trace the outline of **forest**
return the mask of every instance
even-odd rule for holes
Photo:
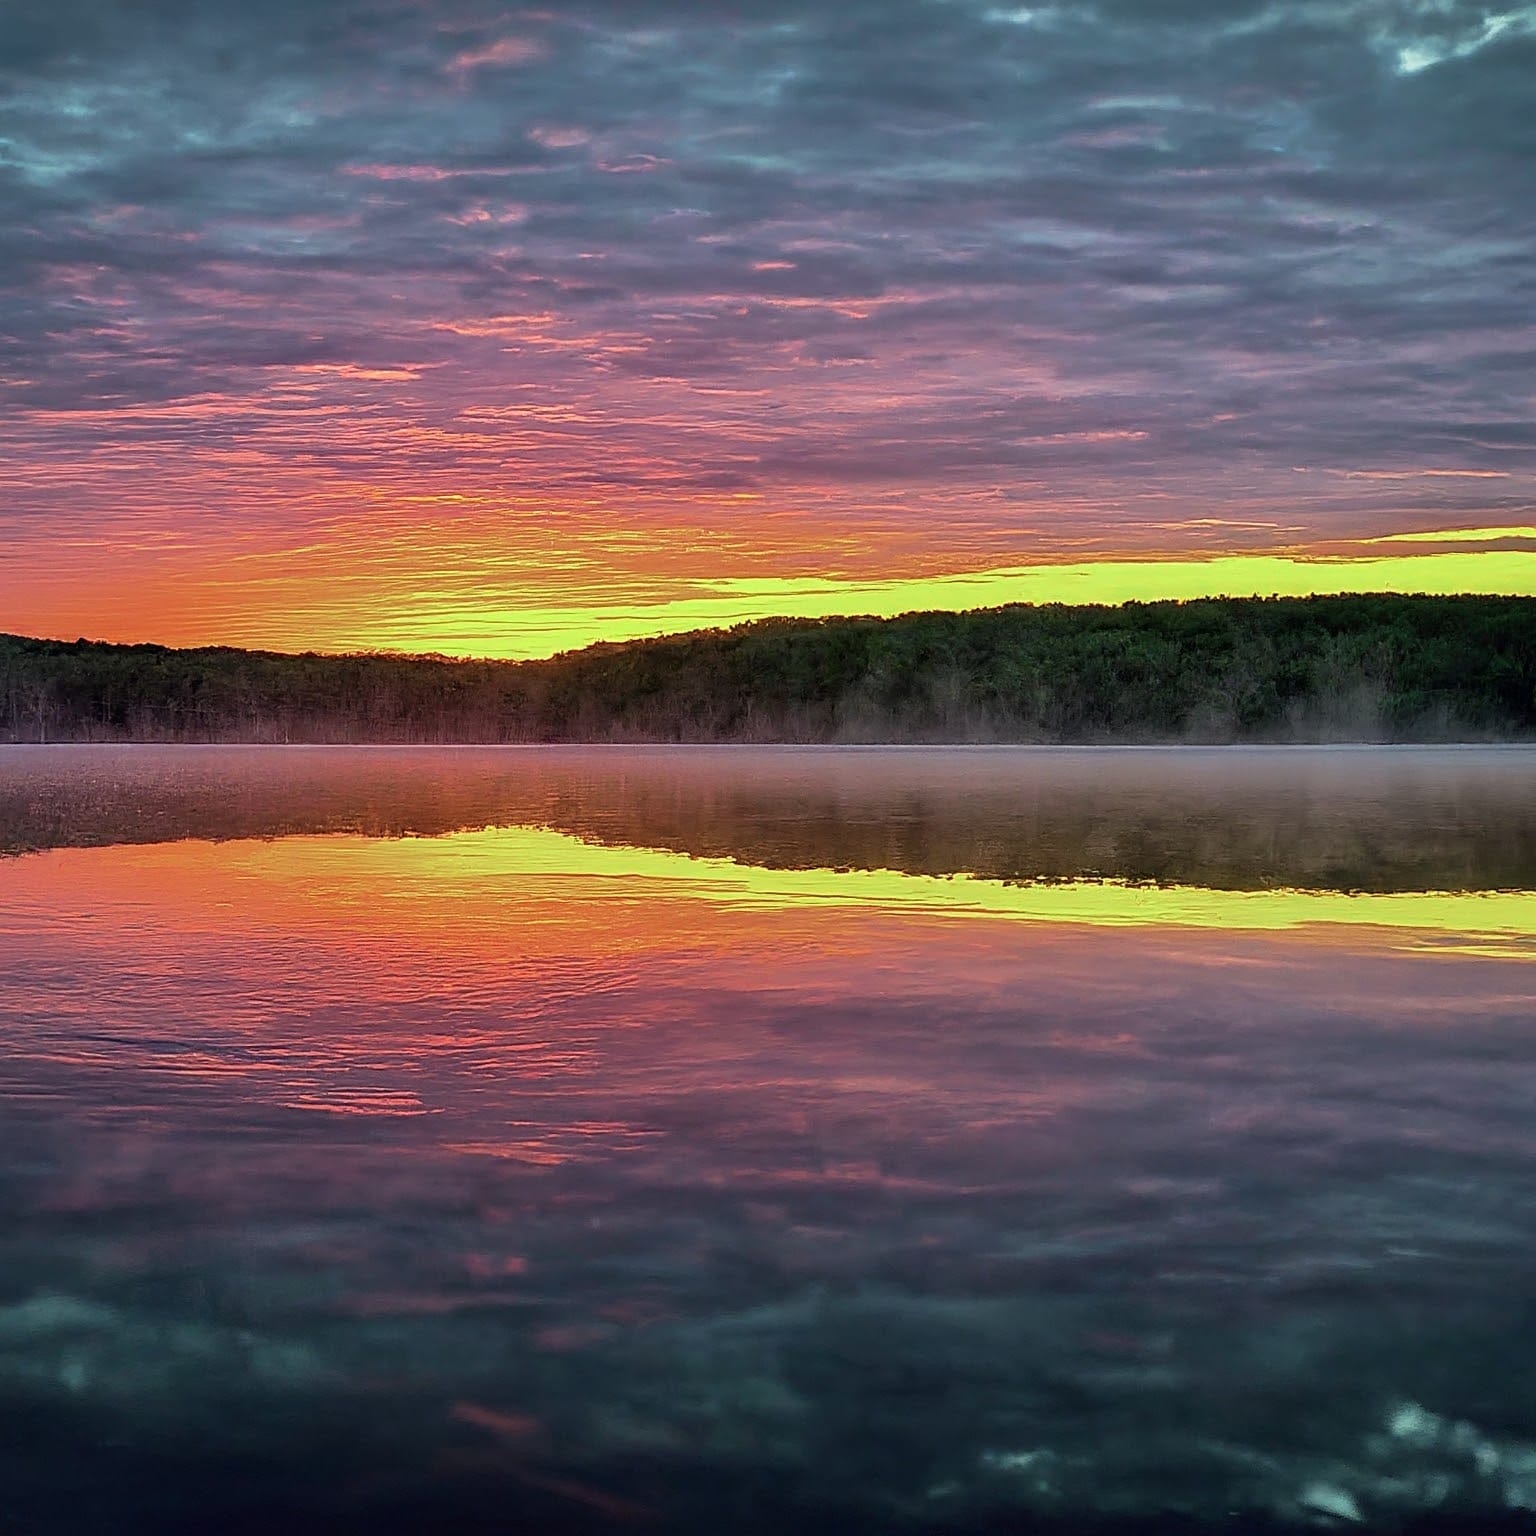
[[[0,637],[0,740],[15,742],[497,743],[571,741],[832,742],[1169,742],[1432,741],[1536,738],[1536,598],[1362,596],[1212,600],[1114,606],[1018,605],[965,612],[924,612],[894,618],[780,619],[622,644],[602,644],[539,661],[499,662],[381,654],[321,655]]]

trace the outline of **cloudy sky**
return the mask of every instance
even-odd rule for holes
[[[965,0],[555,0],[540,10],[454,0],[8,0],[0,8],[0,630],[102,638],[514,654],[775,612],[883,611],[1010,600],[1380,588],[1536,591],[1536,6],[1494,0],[1078,0],[1033,6]]]

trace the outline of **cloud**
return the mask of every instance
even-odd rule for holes
[[[544,49],[536,42],[523,37],[504,37],[465,49],[454,55],[449,64],[450,71],[463,72],[489,67],[502,67],[520,65],[542,57]]]
[[[1531,352],[1520,343],[1536,300],[1536,10],[1455,0],[1071,0],[1024,8],[981,0],[736,0],[586,0],[515,14],[480,0],[277,0],[258,9],[230,0],[13,0],[0,15],[0,531],[44,524],[110,542],[126,518],[180,535],[218,511],[294,537],[334,505],[304,483],[403,498],[469,488],[561,503],[591,495],[616,529],[662,503],[750,538],[764,517],[817,507],[806,551],[877,523],[946,558],[1024,556],[1040,536],[1136,548],[1154,524],[1216,516],[1230,529],[1279,519],[1319,539],[1384,533],[1437,509],[1486,527],[1536,500]]]

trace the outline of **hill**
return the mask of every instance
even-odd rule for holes
[[[1434,740],[1536,737],[1536,598],[1362,596],[1213,600],[1107,606],[1019,605],[960,613],[915,613],[892,619],[778,620],[578,651],[533,662],[491,662],[372,654],[337,656],[0,637],[0,741],[513,742],[546,741],[1223,741]]]

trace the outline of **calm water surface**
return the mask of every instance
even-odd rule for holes
[[[0,748],[0,1531],[15,1532],[408,1531],[951,1532],[1272,1523],[1280,1528],[1526,1528],[1536,1485],[1536,749],[1027,750]]]

